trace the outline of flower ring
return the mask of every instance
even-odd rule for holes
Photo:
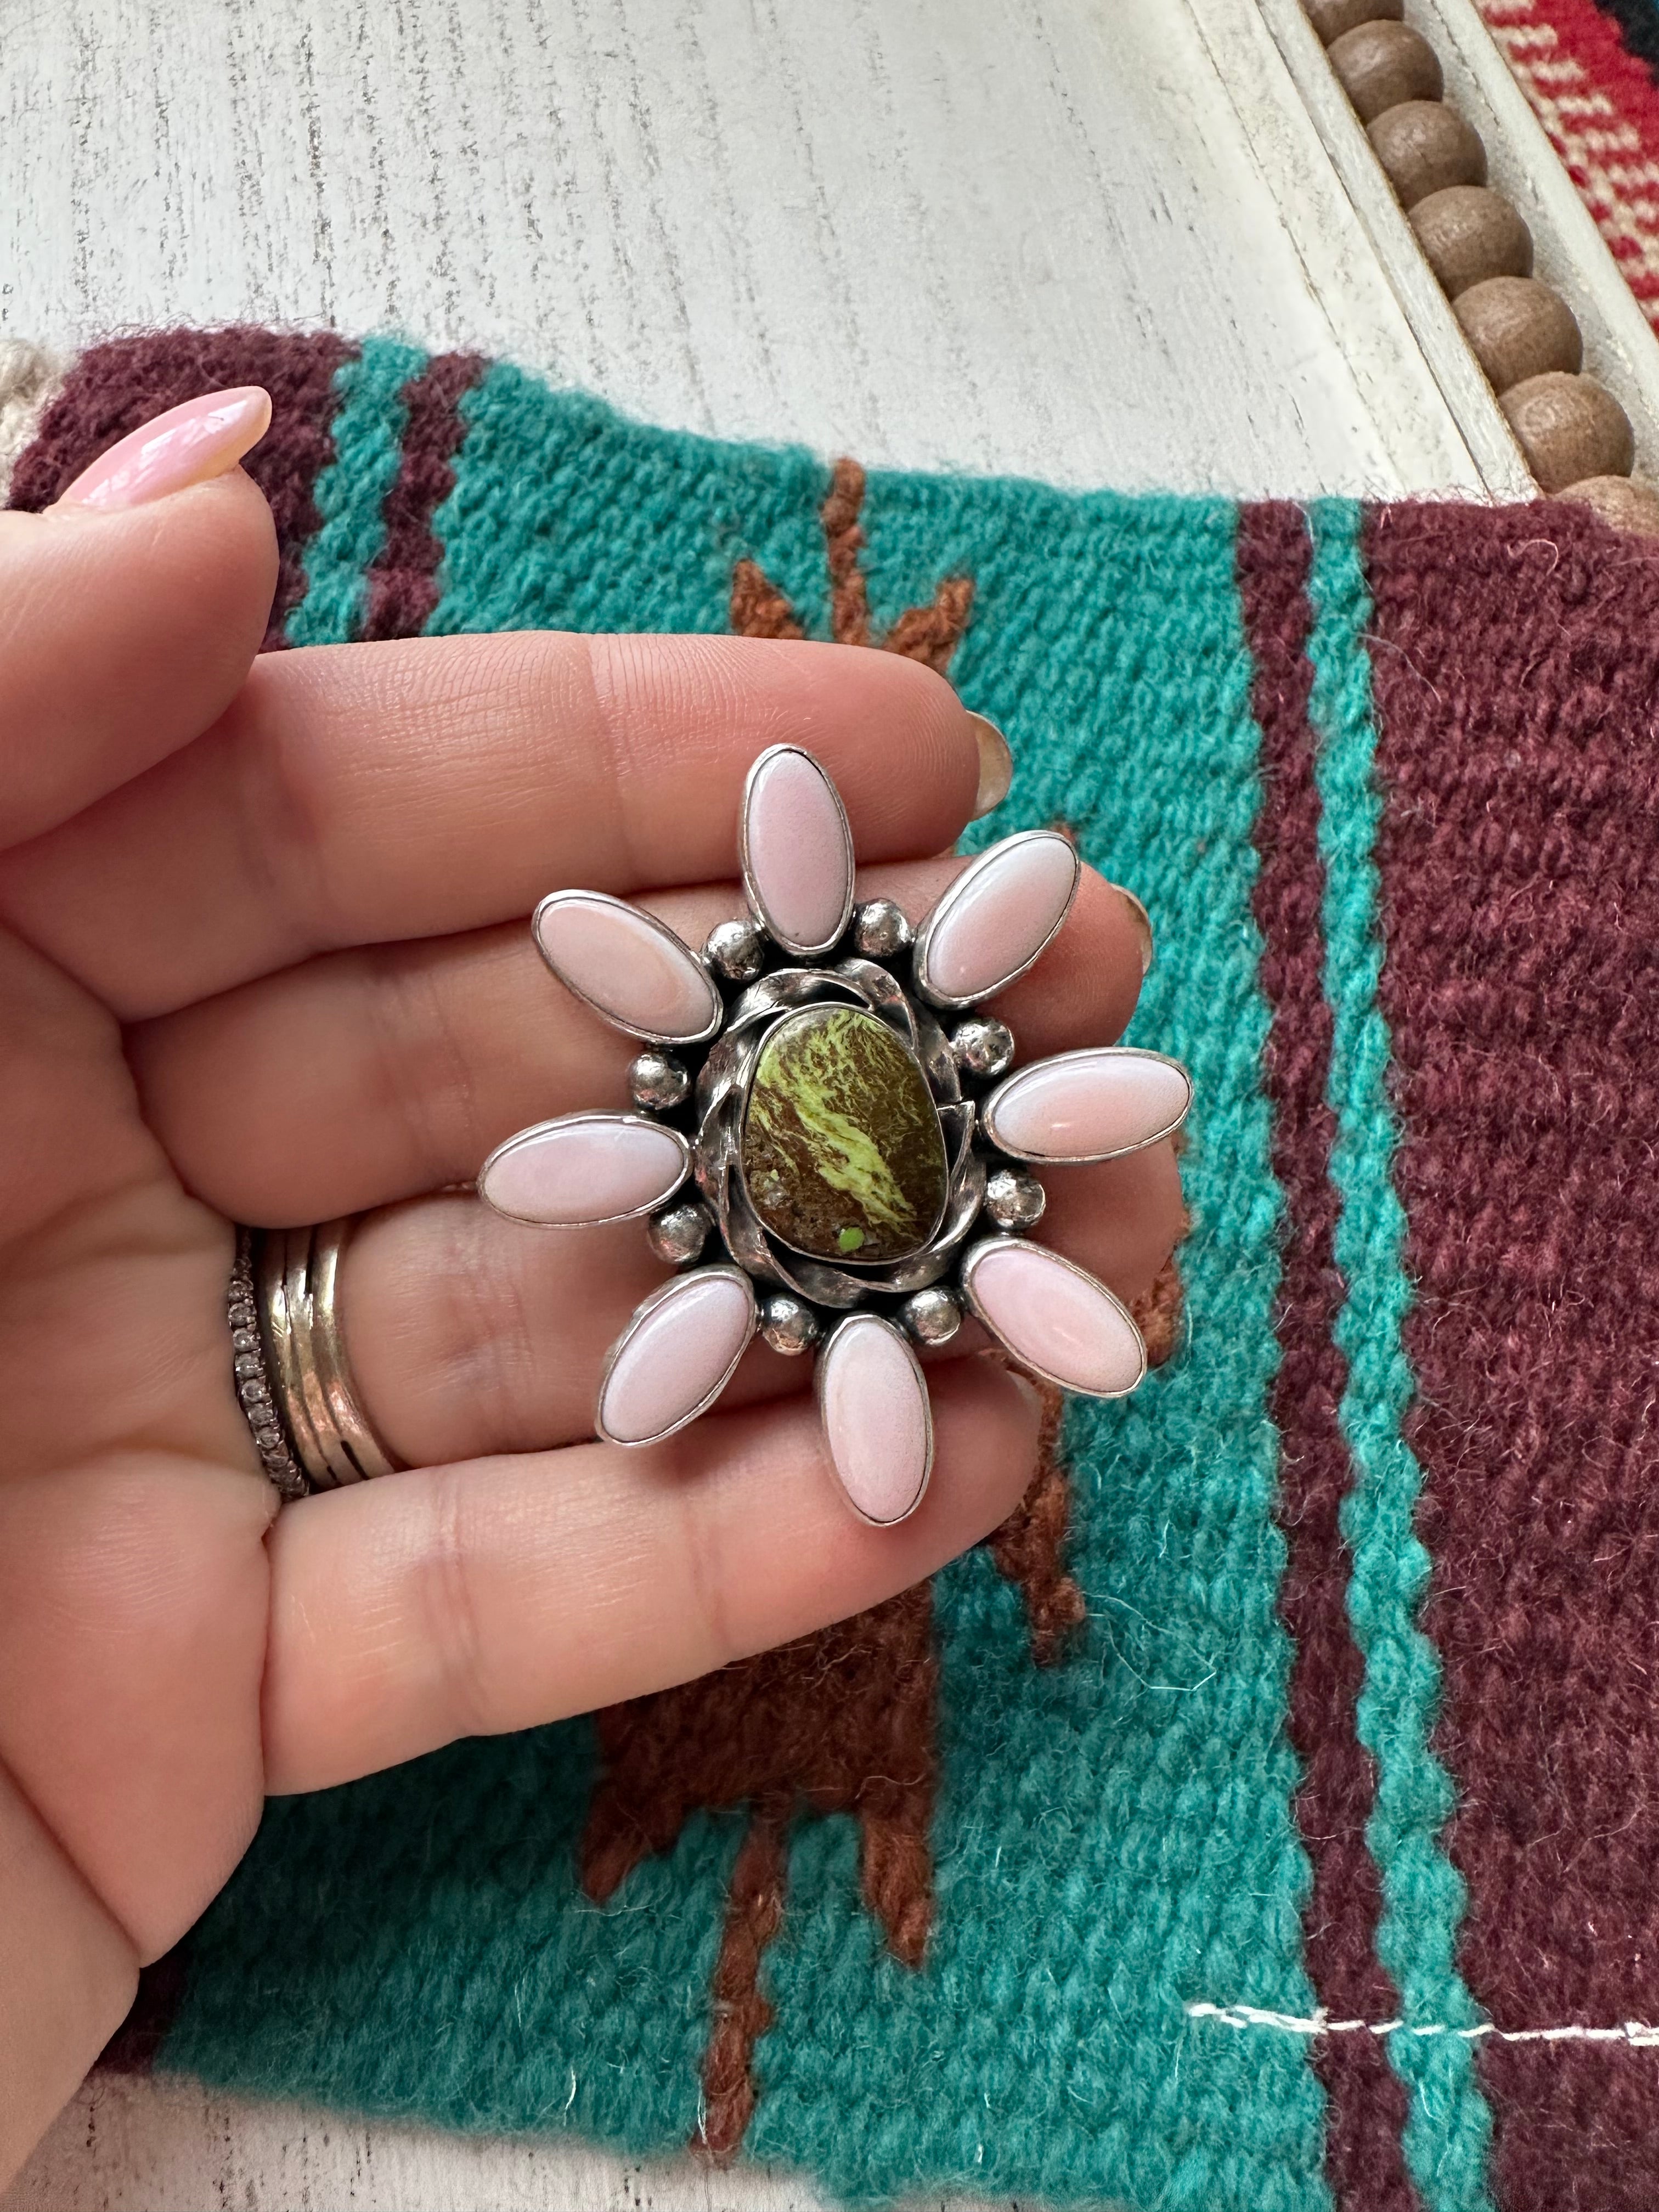
[[[811,754],[786,744],[757,759],[743,793],[738,852],[751,917],[720,924],[698,956],[662,922],[623,901],[592,890],[556,890],[535,911],[535,942],[558,980],[604,1019],[646,1044],[629,1070],[635,1112],[579,1112],[520,1131],[492,1153],[477,1178],[481,1195],[512,1220],[565,1228],[648,1216],[653,1250],[681,1270],[640,1306],[608,1356],[597,1400],[597,1433],[617,1444],[645,1445],[670,1436],[714,1405],[757,1330],[780,1353],[817,1352],[817,1391],[830,1458],[854,1510],[880,1526],[902,1521],[921,1502],[933,1458],[929,1395],[915,1348],[947,1342],[969,1309],[1018,1364],[1065,1390],[1109,1399],[1133,1390],[1146,1374],[1145,1345],[1122,1303],[1079,1267],[1025,1238],[1046,1206],[1030,1165],[1109,1159],[1153,1144],[1181,1126],[1192,1097],[1187,1070],[1158,1054],[1121,1047],[1074,1049],[1011,1073],[1016,1042],[1004,1023],[972,1010],[1030,969],[1065,923],[1081,870],[1070,840],[1051,830],[1014,835],[969,863],[915,932],[890,900],[854,906],[854,842],[836,786]],[[702,1259],[715,1231],[720,1256]]]

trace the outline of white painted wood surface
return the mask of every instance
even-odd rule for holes
[[[1423,337],[1374,237],[1363,173],[1344,183],[1254,0],[5,0],[0,42],[0,335],[64,349],[132,326],[242,319],[403,331],[426,343],[503,353],[658,422],[726,436],[793,439],[877,464],[1030,472],[1064,483],[1285,494],[1513,491],[1502,437]],[[791,2179],[749,2171],[712,2178],[684,2159],[644,2169],[569,2146],[464,2139],[211,2096],[187,2083],[100,2082],[84,2090],[7,2195],[0,2212],[817,2212],[819,2197]]]
[[[688,2159],[628,2162],[572,2142],[529,2142],[448,2136],[422,2129],[366,2125],[313,2108],[210,2097],[187,2083],[110,2081],[84,2087],[15,2187],[0,2197],[0,2212],[833,2212],[832,2202],[787,2173],[752,2166],[717,2173]],[[932,2196],[916,2199],[902,2212],[994,2212],[994,2208]]]
[[[877,463],[1027,471],[1064,482],[1260,492],[1479,490],[1479,471],[1250,0],[9,0],[0,52],[0,333],[68,345],[131,325],[241,319],[402,330],[426,343],[503,352],[655,421],[735,437],[787,437]]]

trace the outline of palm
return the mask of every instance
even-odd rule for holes
[[[923,912],[943,883],[972,799],[977,756],[966,719],[939,678],[891,654],[738,640],[469,639],[280,654],[250,669],[274,574],[269,515],[237,476],[125,515],[0,518],[0,732],[28,733],[0,749],[0,1850],[14,1784],[139,1960],[174,1942],[229,1873],[265,1793],[341,1781],[467,1733],[516,1728],[668,1686],[860,1610],[916,1583],[1006,1516],[1034,1466],[1037,1408],[998,1366],[961,1357],[933,1374],[937,1473],[921,1509],[899,1528],[872,1531],[844,1510],[798,1367],[756,1346],[715,1413],[665,1444],[635,1453],[592,1440],[593,1392],[607,1345],[660,1274],[635,1225],[539,1237],[499,1220],[461,1188],[499,1139],[532,1120],[619,1099],[629,1047],[549,981],[522,919],[561,882],[642,896],[693,942],[738,903],[726,874],[744,770],[781,730],[812,746],[836,776],[875,891]],[[368,1419],[413,1472],[275,1508],[235,1401],[223,1309],[234,1223],[295,1224],[363,1215],[339,1292],[349,1352]],[[1141,958],[1130,907],[1087,872],[1062,945],[1000,1002],[1029,1057],[1115,1036],[1133,1008]],[[1149,1286],[1180,1228],[1179,1188],[1168,1146],[1067,1176],[1051,1241],[1129,1298]]]
[[[0,1547],[0,1697],[7,1765],[92,1885],[146,1955],[172,1942],[221,1885],[252,1831],[262,1793],[259,1711],[269,1569],[263,1541],[273,1493],[248,1465],[246,1437],[227,1391],[222,1289],[230,1252],[228,1224],[187,1193],[142,1116],[114,1018],[89,994],[9,933],[0,939],[0,1010],[7,1042],[0,1305],[0,1462],[8,1470],[9,1541]]]

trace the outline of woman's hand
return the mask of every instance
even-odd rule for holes
[[[1006,1516],[1034,1468],[1036,1404],[999,1364],[959,1357],[933,1373],[938,1468],[922,1509],[898,1529],[870,1530],[845,1509],[798,1368],[757,1345],[717,1412],[659,1448],[630,1453],[590,1440],[599,1362],[631,1307],[662,1278],[637,1224],[559,1236],[516,1228],[459,1190],[501,1137],[533,1119],[621,1100],[629,1046],[559,990],[535,954],[525,916],[545,890],[572,881],[641,898],[694,940],[740,903],[728,877],[743,775],[766,744],[796,738],[823,759],[844,795],[872,890],[927,908],[975,799],[977,752],[969,720],[941,680],[894,655],[809,644],[520,635],[255,655],[276,576],[270,514],[235,471],[140,505],[0,516],[0,2177],[20,2159],[124,2014],[137,1972],[200,1914],[247,1845],[264,1795],[335,1784],[468,1734],[516,1729],[669,1685],[870,1605],[927,1574]],[[276,1508],[233,1394],[223,1303],[234,1221],[296,1224],[374,1208],[347,1254],[339,1307],[365,1412],[412,1472]],[[1131,904],[1092,875],[1056,950],[1000,1003],[1029,1057],[1116,1036],[1133,1007],[1142,961]],[[1128,1297],[1147,1287],[1179,1230],[1179,1191],[1169,1149],[1066,1171],[1054,1241]]]

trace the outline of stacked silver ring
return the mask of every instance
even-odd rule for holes
[[[399,1465],[378,1438],[359,1406],[338,1323],[337,1297],[340,1256],[353,1224],[346,1218],[308,1227],[260,1232],[240,1231],[228,1301],[236,1387],[265,1472],[286,1499],[392,1473]]]
[[[307,1494],[308,1483],[291,1449],[276,1409],[262,1347],[253,1275],[252,1231],[239,1227],[234,1262],[228,1287],[227,1314],[231,1336],[235,1388],[264,1472],[286,1502]]]

